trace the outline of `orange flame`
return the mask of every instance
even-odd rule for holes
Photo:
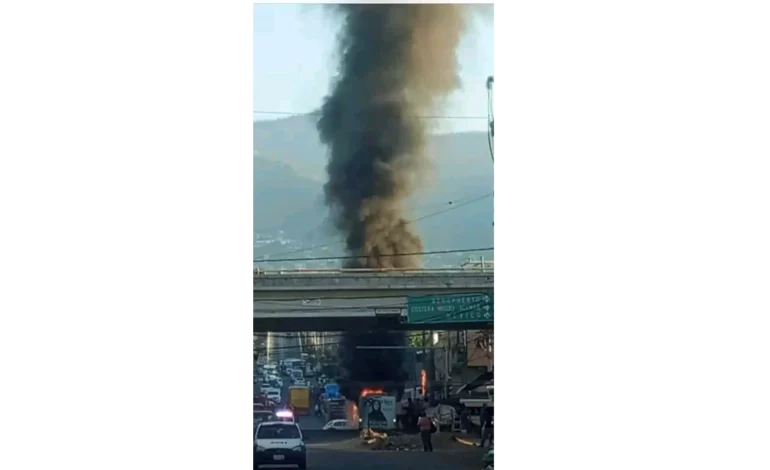
[[[361,397],[374,394],[382,394],[385,392],[381,389],[365,388],[361,390]]]
[[[425,396],[426,395],[427,383],[427,375],[426,370],[422,369],[420,375],[421,396]]]
[[[357,428],[359,425],[359,413],[358,406],[354,402],[348,401],[346,404],[346,418],[347,424],[353,428]]]

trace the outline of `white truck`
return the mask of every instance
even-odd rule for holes
[[[494,407],[494,390],[492,386],[483,393],[470,397],[460,398],[459,402],[468,410],[470,421],[474,426],[481,427],[481,414],[483,409],[487,407]]]

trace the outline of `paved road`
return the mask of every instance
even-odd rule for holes
[[[312,470],[361,469],[384,470],[423,470],[427,469],[446,470],[478,470],[482,467],[481,460],[485,450],[474,448],[464,448],[448,450],[438,450],[432,453],[426,453],[419,451],[376,451],[360,448],[357,437],[351,437],[330,432],[314,431],[304,433],[310,437],[307,443],[308,447],[308,468]]]
[[[361,469],[384,470],[423,470],[427,469],[446,470],[480,470],[482,466],[480,454],[468,452],[464,454],[447,452],[443,453],[404,452],[390,451],[372,451],[368,450],[354,451],[337,450],[325,448],[312,448],[308,449],[308,469],[313,470],[333,470],[344,469],[357,470]]]
[[[427,469],[444,470],[481,470],[481,458],[486,450],[474,448],[462,448],[437,450],[431,454],[418,451],[375,451],[362,448],[356,432],[342,433],[330,431],[304,430],[308,452],[308,470],[357,470],[361,469],[384,470],[423,470]],[[291,467],[261,467],[265,468],[293,468]]]

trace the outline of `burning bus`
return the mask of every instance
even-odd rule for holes
[[[367,429],[379,431],[386,431],[396,428],[396,396],[387,394],[381,389],[374,389],[364,388],[361,392],[358,405],[355,409],[358,419],[359,429]]]

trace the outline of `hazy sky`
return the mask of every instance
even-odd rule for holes
[[[329,89],[331,79],[336,72],[335,42],[340,23],[338,19],[319,4],[255,4],[253,12],[254,90],[253,102],[254,110],[263,111],[307,112],[318,108]],[[458,51],[462,88],[454,93],[446,110],[436,113],[441,115],[486,116],[487,112],[486,78],[493,74],[493,27],[491,17],[473,17]],[[486,130],[486,119],[472,120],[444,120],[436,122],[443,127],[439,131]],[[255,119],[273,119],[282,116],[255,114]]]

